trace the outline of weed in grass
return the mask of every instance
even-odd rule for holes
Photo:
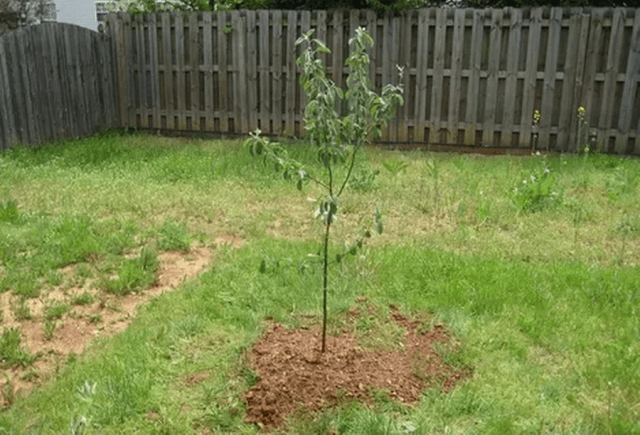
[[[28,320],[32,319],[32,314],[29,306],[25,297],[20,297],[18,302],[14,307],[14,315],[17,320]]]
[[[21,348],[21,333],[19,328],[4,328],[0,337],[0,368],[6,369],[20,366],[27,367],[35,358]]]
[[[107,279],[103,281],[102,286],[109,292],[122,295],[129,294],[133,292],[141,290],[152,285],[156,282],[159,263],[156,252],[152,248],[146,247],[141,250],[140,254],[137,258],[125,260],[118,269],[118,278],[114,279]]]
[[[627,240],[630,235],[638,231],[638,225],[636,225],[626,216],[622,221],[618,223],[617,227],[617,231],[621,236],[622,240],[617,262],[620,265],[624,264],[627,246]]]
[[[18,221],[19,215],[17,205],[14,201],[11,200],[0,203],[0,223],[4,222],[5,223],[14,223]]]
[[[586,117],[586,110],[583,106],[579,106],[577,113],[578,125],[576,143],[575,151],[579,153],[584,153],[585,156],[588,156],[590,151],[588,133],[588,123]]]
[[[83,415],[82,415],[70,423],[69,430],[70,435],[83,435],[87,433],[87,429],[89,425],[87,418]]]
[[[21,379],[28,382],[33,382],[40,378],[41,375],[38,369],[30,369],[21,376]]]
[[[476,227],[480,227],[484,225],[491,219],[492,213],[492,202],[481,197],[477,205],[475,213],[475,217]],[[479,193],[482,195],[482,192]]]
[[[93,274],[91,266],[87,263],[79,263],[76,267],[76,276],[83,279],[90,278],[94,275]]]
[[[55,320],[50,318],[46,318],[43,328],[44,338],[47,341],[52,339],[53,338],[53,334],[56,328],[56,322]]]
[[[189,251],[191,243],[191,239],[188,234],[185,226],[176,224],[172,220],[167,219],[158,231],[159,240],[158,243],[158,249],[162,251],[171,250],[177,250],[185,252]]]
[[[102,322],[103,318],[104,317],[100,314],[91,314],[88,319],[89,323],[91,323],[93,324]]]
[[[608,196],[611,201],[618,201],[622,197],[634,193],[639,183],[640,177],[636,171],[623,166],[617,166],[612,173],[606,178],[605,186]]]
[[[513,199],[518,209],[527,212],[535,212],[554,205],[558,205],[561,201],[561,197],[557,189],[555,176],[548,167],[535,169],[528,177],[524,177],[513,190]]]
[[[45,314],[45,320],[54,320],[62,318],[63,315],[67,313],[69,306],[66,304],[56,304],[46,309]]]
[[[380,172],[379,170],[373,170],[365,166],[361,166],[354,170],[350,180],[349,181],[349,186],[354,190],[358,192],[364,193],[374,191],[379,189],[376,179]]]
[[[91,304],[94,300],[94,298],[92,294],[86,291],[81,294],[73,296],[71,299],[71,304],[74,305],[87,305]]]
[[[37,298],[40,294],[40,285],[37,275],[31,270],[17,269],[10,268],[3,282],[4,285],[18,295],[25,298]]]
[[[532,126],[531,132],[532,136],[531,142],[532,146],[532,152],[535,152],[537,148],[539,129],[538,125],[539,125],[541,114],[539,110],[535,110],[533,115]]]
[[[48,272],[45,278],[46,282],[51,286],[57,286],[61,284],[62,284],[63,280],[64,279],[62,274],[55,270],[51,270],[53,271]]]
[[[392,159],[387,159],[382,162],[383,167],[393,176],[395,177],[402,172],[406,170],[409,165],[403,160],[399,158],[394,158]]]

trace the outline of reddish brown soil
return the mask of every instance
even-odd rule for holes
[[[394,310],[391,319],[406,331],[400,350],[375,351],[363,349],[354,335],[346,332],[336,337],[327,337],[327,350],[323,353],[319,352],[321,336],[319,328],[288,330],[278,324],[270,325],[265,335],[250,351],[249,358],[251,366],[258,376],[258,381],[245,396],[247,407],[247,421],[258,425],[268,430],[281,427],[285,424],[286,417],[300,410],[317,411],[347,400],[356,400],[370,403],[374,392],[383,390],[392,398],[406,404],[412,404],[418,401],[425,388],[436,386],[448,391],[461,381],[471,376],[471,370],[451,367],[444,362],[442,356],[432,348],[437,343],[445,347],[454,346],[452,336],[443,325],[436,324],[432,329],[422,332],[419,328],[422,323],[407,319]]]

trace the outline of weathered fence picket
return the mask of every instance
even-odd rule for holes
[[[113,53],[118,52],[107,36],[74,25],[59,23],[46,23],[41,25],[18,29],[7,33],[0,37],[0,149],[5,149],[18,143],[31,144],[91,134],[99,129],[116,127],[122,120],[117,113],[114,65]],[[129,99],[123,98],[123,104],[130,104]],[[124,80],[125,86],[130,80]],[[127,52],[122,48],[123,55]]]

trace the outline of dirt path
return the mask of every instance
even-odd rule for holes
[[[156,285],[139,293],[121,296],[106,293],[95,288],[95,282],[88,280],[80,287],[74,287],[66,289],[55,289],[38,298],[24,301],[31,317],[27,319],[17,319],[16,308],[20,301],[19,296],[6,292],[0,295],[3,328],[19,328],[22,333],[22,347],[29,353],[38,357],[27,367],[19,367],[3,371],[4,376],[0,379],[0,389],[3,393],[0,399],[5,403],[16,394],[30,391],[48,379],[51,374],[63,366],[71,354],[82,354],[92,339],[109,336],[124,330],[135,315],[138,307],[164,292],[172,291],[184,281],[197,275],[203,271],[212,259],[214,251],[210,246],[194,246],[189,252],[163,252],[157,256],[160,264]],[[56,305],[68,305],[68,311],[59,318],[49,322],[53,324],[53,331],[45,331],[45,315],[47,308]],[[215,245],[227,244],[236,247],[242,244],[233,238],[222,236],[216,240]],[[92,302],[84,305],[72,304],[73,299],[82,294],[90,294]],[[69,275],[75,273],[74,266],[69,266],[60,272]],[[7,385],[7,376],[11,384]]]

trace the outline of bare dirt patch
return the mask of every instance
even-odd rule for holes
[[[266,333],[249,352],[249,364],[258,376],[258,381],[245,396],[247,407],[247,421],[258,425],[268,430],[282,427],[286,423],[286,418],[300,410],[318,411],[345,401],[354,400],[370,403],[376,392],[384,392],[388,397],[406,404],[412,404],[418,401],[425,388],[436,386],[448,392],[459,382],[470,377],[472,373],[469,368],[448,366],[441,354],[434,349],[434,345],[451,347],[454,339],[444,326],[437,324],[427,330],[423,330],[423,323],[407,319],[394,310],[390,322],[394,322],[405,331],[401,346],[398,350],[373,350],[363,349],[355,335],[347,331],[336,337],[327,337],[327,348],[325,354],[319,351],[320,333],[319,328],[288,330],[280,324],[271,324]]]
[[[2,328],[19,328],[21,332],[22,346],[27,352],[36,356],[35,361],[27,367],[19,367],[4,371],[10,380],[14,392],[28,392],[47,379],[50,374],[64,365],[71,354],[81,354],[93,339],[112,335],[125,329],[140,306],[156,296],[174,289],[186,280],[202,272],[212,259],[213,250],[206,246],[195,246],[188,252],[165,252],[158,254],[159,268],[156,284],[152,287],[141,292],[123,296],[108,294],[95,288],[90,280],[81,287],[66,289],[55,289],[36,299],[25,301],[30,315],[30,319],[17,319],[15,306],[20,303],[19,297],[8,292],[1,294]],[[48,336],[45,330],[47,307],[63,304],[68,305],[68,311],[58,318],[49,320],[53,326],[53,332]],[[93,302],[82,305],[72,304],[73,298],[86,293],[91,295]],[[7,390],[7,381],[4,376],[0,381],[0,390]],[[228,236],[225,240],[235,247],[241,244],[240,239],[227,240]],[[71,274],[70,267],[62,271],[63,274]],[[7,399],[3,397],[0,402]]]

